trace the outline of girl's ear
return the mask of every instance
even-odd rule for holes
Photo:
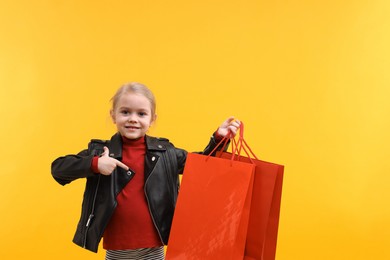
[[[112,110],[110,110],[110,115],[114,124],[116,123],[114,111]]]

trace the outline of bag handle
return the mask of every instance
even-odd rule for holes
[[[249,160],[254,164],[255,164],[253,160],[252,161],[252,157],[257,160],[258,160],[258,158],[254,153],[250,147],[247,143],[244,138],[244,125],[241,121],[240,128],[240,133],[237,142],[234,138],[233,142],[235,142],[235,144],[238,150],[237,155],[238,153],[238,161],[241,154],[241,150],[243,149]]]
[[[228,141],[229,142],[231,134],[229,132],[226,138],[226,136],[222,138],[219,142],[209,154],[207,154],[207,156],[206,160],[208,160],[208,159],[211,155],[212,154],[220,147],[223,142],[223,145],[221,149],[223,151],[227,145]]]
[[[258,158],[252,150],[245,140],[243,136],[243,131],[244,133],[243,127],[241,132],[240,130],[240,132],[242,135],[240,135],[241,144],[245,144],[243,145],[242,146],[242,147],[249,157],[247,150],[246,152],[245,147],[249,150],[250,154],[257,160],[259,160]]]
[[[235,139],[237,138],[232,137],[232,134],[229,130],[229,132],[226,136],[222,138],[216,146],[208,155],[206,159],[206,160],[219,148],[223,142],[222,150],[221,148],[222,152],[225,148],[229,140],[231,141],[232,147],[232,154],[231,161],[236,160],[234,159],[239,160],[239,159],[241,155],[241,150],[243,149],[245,153],[252,163],[255,164],[253,160],[252,161],[252,157],[258,160],[257,156],[254,153],[247,143],[244,138],[244,124],[242,121],[240,124],[238,140]]]

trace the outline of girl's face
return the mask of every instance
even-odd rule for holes
[[[134,93],[124,93],[119,99],[115,109],[111,111],[111,115],[114,123],[116,124],[117,128],[121,135],[129,139],[137,139],[144,136],[149,128],[151,124],[154,120],[155,116],[151,114],[151,104],[149,100],[144,96],[140,94]]]

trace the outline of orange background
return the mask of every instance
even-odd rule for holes
[[[149,86],[156,93],[158,120],[150,134],[167,137],[177,146],[192,151],[202,149],[211,134],[226,117],[233,115],[245,122],[247,141],[261,159],[286,165],[277,255],[277,260],[366,259],[389,259],[390,215],[389,167],[390,125],[390,17],[390,2],[386,0],[322,1],[266,1],[260,0],[198,1],[44,1],[0,0],[0,123],[1,138],[0,205],[1,259],[98,259],[103,259],[104,249],[96,255],[74,245],[71,241],[79,217],[84,181],[77,181],[65,187],[56,184],[50,174],[50,164],[56,157],[84,149],[90,138],[108,138],[116,131],[109,118],[109,100],[119,86],[126,81],[139,81]]]

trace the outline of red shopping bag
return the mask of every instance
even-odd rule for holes
[[[274,260],[275,258],[280,210],[282,186],[284,170],[284,166],[277,164],[259,160],[257,158],[243,138],[243,123],[240,130],[240,137],[237,143],[233,139],[233,144],[241,148],[237,149],[237,156],[233,155],[236,160],[256,165],[255,170],[253,189],[250,211],[244,260]],[[232,153],[223,152],[218,155],[223,158],[232,159]],[[242,149],[247,155],[247,157],[241,156]]]
[[[278,229],[280,206],[284,166],[255,159],[252,159],[256,164],[249,220],[246,244],[245,249],[245,260],[271,260],[275,259]],[[224,158],[230,159],[232,154],[224,152],[221,156]],[[240,157],[239,160],[253,163],[246,157]]]
[[[189,153],[187,158],[171,230],[167,251],[166,259],[201,260],[218,260],[243,259],[245,247],[250,208],[255,165],[242,162],[196,154]]]

